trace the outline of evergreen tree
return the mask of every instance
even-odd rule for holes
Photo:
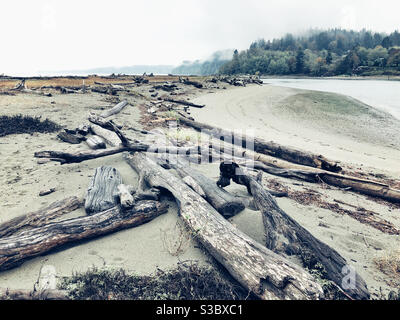
[[[304,72],[305,54],[303,49],[301,48],[303,47],[299,47],[297,51],[296,58],[296,73],[300,74]]]
[[[326,57],[326,62],[329,66],[331,64],[333,59],[332,54],[331,50],[330,52],[329,50]]]
[[[387,49],[389,49],[389,48],[391,45],[391,41],[389,37],[388,36],[386,37],[382,40],[382,47],[383,47]]]

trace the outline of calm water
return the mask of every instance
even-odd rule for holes
[[[400,81],[376,80],[347,80],[325,79],[263,79],[264,82],[272,85],[303,89],[320,91],[337,93],[347,95],[359,100],[369,105],[387,112],[400,119]]]

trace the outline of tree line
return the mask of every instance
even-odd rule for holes
[[[294,74],[316,76],[353,75],[400,75],[400,34],[397,30],[388,35],[383,33],[375,33],[366,30],[358,31],[351,31],[339,29],[333,29],[325,31],[312,30],[303,36],[296,36],[288,34],[281,38],[267,41],[261,39],[251,44],[249,49],[239,52],[235,49],[232,59],[219,67],[218,74],[254,74],[277,75],[287,75]]]

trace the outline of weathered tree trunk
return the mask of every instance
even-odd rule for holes
[[[271,195],[252,177],[248,175],[235,163],[221,163],[220,168],[220,179],[217,183],[223,187],[229,184],[231,179],[236,183],[244,185],[253,196],[257,207],[263,213],[263,219],[266,235],[266,246],[278,254],[293,255],[299,256],[302,260],[306,267],[313,268],[319,263],[324,267],[323,273],[326,277],[334,282],[347,294],[356,299],[369,299],[369,293],[366,285],[363,279],[355,272],[353,282],[348,285],[344,280],[345,275],[343,271],[349,265],[343,257],[338,252],[316,238],[281,209]]]
[[[114,147],[122,146],[122,142],[121,140],[115,132],[105,129],[102,127],[95,124],[92,124],[91,127],[92,132],[96,135],[101,137],[110,145]]]
[[[191,127],[197,130],[215,137],[226,142],[235,144],[245,148],[254,147],[255,152],[266,154],[292,162],[308,166],[320,168],[329,171],[338,172],[342,168],[338,166],[336,162],[329,160],[322,156],[299,150],[289,147],[283,146],[273,142],[268,142],[258,138],[243,136],[234,133],[234,132],[222,129],[180,117],[180,123]]]
[[[180,174],[181,178],[188,176],[192,177],[205,193],[206,197],[205,199],[222,215],[227,218],[231,217],[242,211],[246,206],[237,198],[225,190],[221,188],[219,188],[215,182],[201,174],[192,168],[186,168],[182,166],[177,166],[173,168]]]
[[[83,200],[78,198],[74,196],[55,202],[44,208],[37,211],[20,216],[0,224],[0,238],[7,237],[17,233],[23,231],[28,228],[37,227],[45,224],[49,221],[54,219],[62,215],[73,211],[83,206]]]
[[[246,288],[262,299],[317,299],[323,296],[322,290],[310,274],[296,265],[259,244],[236,228],[219,214],[211,205],[188,186],[166,170],[162,168],[142,153],[138,153],[134,156],[126,156],[127,162],[138,172],[143,175],[145,180],[150,186],[167,189],[172,193],[178,203],[181,217],[198,241],[228,270],[230,274]]]
[[[183,175],[185,176],[180,176],[182,177],[182,181],[184,182],[203,198],[206,198],[206,194],[205,192],[195,179],[188,175]]]
[[[71,163],[79,163],[88,160],[119,153],[126,151],[145,151],[149,146],[139,145],[132,145],[129,147],[123,147],[123,146],[105,149],[106,150],[90,150],[80,151],[73,153],[54,151],[43,151],[35,152],[34,156],[38,158],[47,158],[53,161],[57,161],[62,164]]]
[[[126,101],[122,101],[116,105],[111,109],[104,111],[100,116],[104,118],[107,118],[122,111],[128,104],[128,102]]]
[[[121,211],[119,207],[115,207],[91,216],[86,216],[48,224],[41,227],[37,227],[26,231],[20,235],[16,235],[4,238],[0,238],[0,271],[9,269],[18,266],[28,259],[42,254],[67,243],[95,237],[111,233],[120,230],[140,225],[151,220],[167,211],[167,205],[152,201],[142,201],[137,203],[131,210]]]
[[[122,179],[120,173],[114,168],[106,166],[102,166],[97,168],[94,175],[91,180],[88,188],[85,203],[85,210],[88,215],[92,215],[99,212],[104,211],[113,207],[118,204],[117,193],[118,195],[118,186],[122,183]]]
[[[136,151],[144,151],[152,153],[165,153],[173,155],[183,155],[188,156],[196,153],[200,153],[200,147],[186,147],[164,146],[151,146],[139,143],[137,144],[130,143],[126,146],[122,146],[114,147],[103,150],[89,150],[73,152],[49,151],[43,151],[35,152],[34,156],[38,158],[46,158],[55,161],[62,163],[60,164],[73,163],[79,163],[84,161],[115,154],[120,153],[127,151],[135,152]]]

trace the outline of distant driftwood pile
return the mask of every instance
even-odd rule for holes
[[[131,141],[125,135],[120,126],[108,118],[119,113],[129,104],[122,100],[114,107],[99,114],[90,113],[86,123],[77,128],[60,133],[59,138],[66,142],[74,144],[86,142],[88,150],[76,152],[42,151],[35,152],[35,157],[65,164],[81,162],[118,153],[125,152],[124,159],[139,175],[138,187],[123,185],[120,173],[113,167],[98,167],[91,181],[85,199],[70,198],[59,201],[35,213],[31,213],[0,225],[0,270],[5,270],[19,265],[28,259],[70,242],[94,237],[145,223],[166,212],[167,206],[160,201],[160,193],[167,189],[177,201],[181,218],[193,236],[245,288],[262,299],[322,299],[324,294],[321,286],[306,269],[318,265],[326,277],[349,299],[368,299],[369,295],[365,281],[355,272],[353,286],[346,286],[343,281],[343,271],[349,263],[338,252],[315,237],[279,207],[274,198],[287,195],[265,189],[261,181],[261,172],[293,179],[316,183],[324,183],[395,202],[400,202],[400,191],[374,181],[366,180],[340,174],[341,168],[338,163],[322,156],[255,138],[253,142],[254,150],[247,150],[249,137],[237,137],[233,132],[192,121],[186,112],[180,113],[179,123],[219,139],[224,136],[225,141],[241,141],[240,145],[226,145],[222,148],[217,144],[186,146],[154,145],[139,140]],[[265,246],[261,245],[239,230],[226,219],[241,211],[246,207],[261,211],[266,237]],[[220,161],[220,179],[214,182],[189,166],[187,162],[211,161]],[[223,189],[232,181],[247,188],[249,197],[237,197]],[[52,220],[83,205],[87,216],[56,222]],[[168,98],[161,100],[186,107],[204,107],[184,100]],[[201,84],[181,78],[179,83],[201,88]],[[260,172],[255,178],[245,168],[250,165]],[[172,84],[164,84],[153,90],[172,90]],[[289,260],[289,256],[296,256],[304,265],[298,265]],[[209,81],[224,81],[218,78]]]

